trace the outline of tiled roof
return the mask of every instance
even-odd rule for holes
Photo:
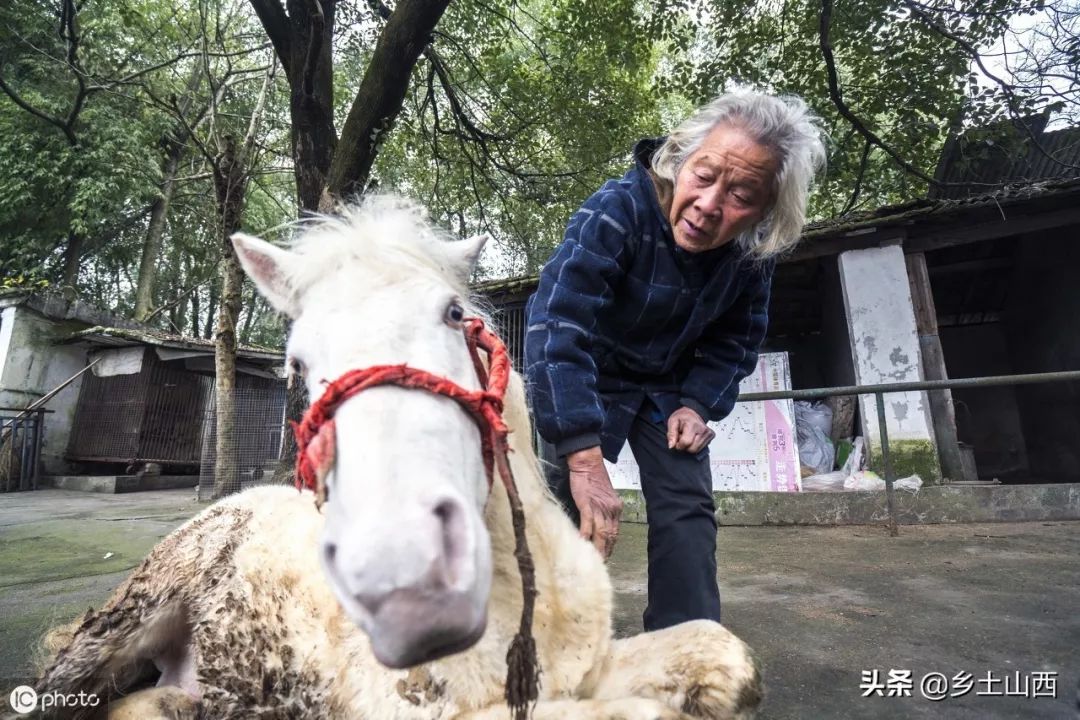
[[[954,186],[931,188],[930,197],[955,199],[977,194],[985,194],[1000,186],[1058,181],[1080,178],[1080,126],[1045,133],[1046,117],[1038,116],[1021,120],[998,123],[989,127],[973,129],[958,138],[952,136],[944,147],[934,178]]]

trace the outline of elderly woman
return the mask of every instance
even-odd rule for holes
[[[740,380],[753,371],[765,332],[774,258],[795,245],[803,225],[810,184],[825,155],[817,120],[800,99],[750,92],[724,94],[697,111],[664,140],[641,140],[634,149],[635,166],[621,179],[608,181],[570,220],[564,240],[542,272],[538,289],[529,304],[525,353],[531,400],[539,431],[558,458],[552,484],[585,535],[605,556],[611,552],[617,535],[621,507],[602,460],[614,461],[627,440],[639,465],[648,518],[649,588],[643,627],[650,631],[700,617],[720,621],[720,601],[716,578],[716,524],[707,446],[715,435],[706,422],[722,420],[734,408]]]

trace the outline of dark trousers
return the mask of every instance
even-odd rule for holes
[[[649,420],[643,411],[634,421],[628,441],[640,469],[642,490],[645,498],[648,524],[648,603],[643,616],[644,630],[652,631],[695,619],[710,619],[720,622],[721,606],[717,583],[716,546],[717,526],[707,450],[696,455],[667,449],[666,428]],[[546,466],[548,483],[575,523],[581,522],[570,492],[568,471],[564,459],[555,459],[549,446],[543,450],[550,464]]]

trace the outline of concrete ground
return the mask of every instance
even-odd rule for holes
[[[719,564],[726,625],[753,647],[762,661],[768,691],[761,715],[766,718],[1074,718],[1080,662],[1080,522],[1035,522],[902,527],[900,538],[890,538],[879,528],[867,526],[829,528],[725,527],[719,531]],[[31,680],[33,647],[43,629],[72,618],[101,601],[158,539],[203,507],[195,502],[190,490],[111,495],[54,490],[0,496],[0,700],[14,686]],[[616,632],[621,635],[637,633],[645,603],[645,526],[626,523],[611,564],[617,595]],[[920,697],[919,681],[930,672],[971,674],[974,685],[966,696],[933,702]],[[884,682],[891,670],[910,670],[914,683],[911,697],[861,697],[862,672],[876,670]],[[1056,698],[987,696],[1006,691],[1002,682],[986,685],[987,674],[1014,682],[1037,672],[1056,673]]]

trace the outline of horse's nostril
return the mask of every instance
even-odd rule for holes
[[[445,499],[436,505],[433,511],[440,524],[444,565],[446,573],[445,581],[448,586],[453,587],[459,582],[466,551],[465,522],[463,509],[459,503],[451,499]]]
[[[385,601],[389,598],[389,595],[374,595],[359,593],[354,596],[357,602],[362,606],[373,616],[377,614]]]
[[[323,546],[324,559],[328,565],[332,565],[336,556],[337,548],[335,544],[327,542]]]

